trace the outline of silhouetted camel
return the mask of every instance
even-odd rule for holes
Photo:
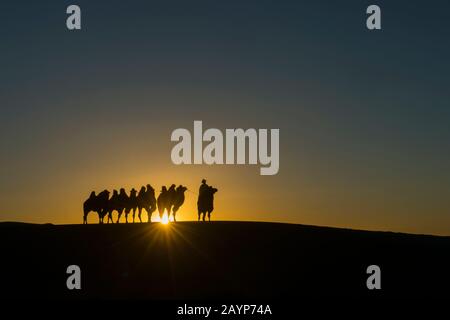
[[[213,204],[214,202],[214,194],[219,190],[210,186],[206,187],[202,191],[202,192],[199,196],[197,204],[198,208],[198,220],[200,220],[202,214],[204,215],[203,216],[202,220],[205,221],[206,212],[208,215],[208,219],[210,222],[210,215],[214,208]]]
[[[130,192],[130,195],[126,204],[125,209],[125,215],[126,223],[128,223],[128,214],[132,211],[133,211],[132,215],[133,217],[133,221],[134,223],[135,213],[136,210],[138,205],[137,200],[137,192],[133,187]]]
[[[96,197],[95,191],[92,191],[88,199],[84,201],[83,206],[83,224],[87,224],[87,217],[89,212],[92,211],[97,212],[98,215],[100,220],[100,211],[98,206],[96,202]]]
[[[89,198],[84,202],[83,207],[83,224],[87,224],[87,219],[88,213],[92,211],[97,213],[99,217],[99,223],[103,223],[103,218],[107,212],[109,195],[109,191],[105,190],[96,195],[94,191],[92,191]]]
[[[172,184],[167,191],[167,198],[170,204],[173,204],[174,199],[176,196],[176,185],[174,184]]]
[[[104,222],[104,218],[108,211],[109,197],[110,192],[107,190],[103,190],[105,191],[100,192],[97,197],[97,201],[101,210],[100,216],[101,216],[100,220],[100,224]]]
[[[172,200],[173,210],[172,208],[173,221],[176,222],[176,213],[183,204],[185,200],[185,196],[184,194],[187,189],[187,188],[181,185],[176,188],[174,197],[170,200]]]
[[[107,213],[108,217],[107,222],[108,224],[111,220],[111,223],[113,223],[113,219],[112,214],[114,210],[120,211],[119,205],[120,206],[119,198],[119,194],[117,190],[113,190],[113,193],[111,197],[108,202]]]
[[[141,215],[142,209],[146,209],[148,216],[148,223],[150,223],[152,214],[156,209],[156,203],[155,192],[153,188],[148,184],[147,183],[147,188],[143,187],[142,186],[137,197],[138,211],[138,217],[140,222],[142,222]]]
[[[118,211],[118,218],[116,223],[119,223],[121,215],[126,207],[129,200],[129,198],[127,194],[126,193],[124,188],[121,188],[118,197],[118,203],[116,208],[114,209]]]
[[[161,190],[161,192],[157,199],[157,205],[160,218],[162,220],[164,213],[166,209],[168,213],[168,218],[169,218],[172,205],[169,192],[165,186],[163,186]]]

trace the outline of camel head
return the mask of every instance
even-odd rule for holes
[[[176,191],[183,194],[187,189],[187,187],[180,185],[176,188]]]

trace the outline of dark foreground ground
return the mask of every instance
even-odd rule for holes
[[[450,237],[439,237],[349,230],[288,224],[241,222],[215,222],[209,223],[182,222],[166,226],[160,224],[78,225],[38,225],[11,223],[0,223],[0,249],[1,291],[3,297],[72,298],[228,299],[270,299],[323,296],[394,297],[450,297]],[[366,286],[366,268],[373,263],[381,267],[381,291],[369,291]],[[74,264],[81,267],[82,289],[70,291],[66,286],[66,267]]]

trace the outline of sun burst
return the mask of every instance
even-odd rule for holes
[[[161,221],[161,223],[165,225],[169,224],[169,220],[167,216],[168,215],[164,215]]]

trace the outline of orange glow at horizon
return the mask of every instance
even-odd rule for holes
[[[169,224],[169,220],[167,215],[165,213],[164,216],[162,218],[160,222],[161,224],[165,225]]]

